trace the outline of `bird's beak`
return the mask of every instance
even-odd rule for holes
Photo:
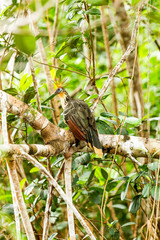
[[[58,93],[59,95],[58,89],[57,89],[53,95],[55,95],[52,97],[55,97]]]

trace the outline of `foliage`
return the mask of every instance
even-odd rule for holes
[[[106,55],[101,24],[101,5],[105,8],[106,19],[108,16],[107,5],[113,8],[112,2],[103,0],[93,1],[77,1],[67,0],[59,2],[59,14],[56,32],[57,36],[55,49],[53,51],[49,43],[51,36],[50,31],[53,27],[55,14],[55,5],[51,7],[36,19],[38,24],[39,34],[35,34],[30,25],[25,23],[23,27],[15,26],[11,35],[8,27],[0,36],[0,49],[2,57],[0,67],[3,90],[37,109],[36,90],[33,83],[33,77],[29,69],[28,57],[33,57],[34,63],[35,76],[38,83],[38,89],[42,105],[43,115],[53,122],[51,111],[53,110],[49,105],[49,100],[53,97],[48,94],[46,79],[42,65],[38,63],[39,59],[37,45],[38,39],[42,40],[49,65],[53,65],[53,59],[57,69],[50,67],[50,71],[53,81],[60,78],[65,79],[66,89],[70,95],[80,86],[80,91],[76,94],[76,98],[84,100],[91,107],[98,93],[89,94],[85,89],[88,82],[88,73],[86,69],[86,61],[84,51],[84,44],[92,48],[91,34],[96,44],[95,54],[96,70],[96,86],[100,92],[108,76],[109,66]],[[146,201],[149,197],[158,201],[160,188],[155,175],[158,171],[158,162],[152,162],[136,168],[130,159],[117,156],[113,156],[106,154],[100,159],[92,153],[77,153],[73,154],[72,173],[73,203],[91,224],[98,240],[103,221],[105,239],[119,239],[122,232],[124,239],[132,239],[137,225],[138,229],[136,239],[141,239],[141,234],[139,230],[145,222],[142,210],[143,209],[142,200]],[[130,104],[127,110],[128,90],[129,92],[128,75],[125,62],[122,66],[124,70],[116,74],[115,81],[119,115],[117,117],[113,109],[112,91],[110,87],[102,99],[109,112],[106,112],[100,102],[96,109],[95,114],[98,132],[102,134],[119,134],[136,136],[140,134],[142,125],[147,122],[150,126],[150,136],[154,138],[159,137],[157,120],[160,110],[159,99],[160,91],[159,82],[160,78],[159,43],[159,13],[156,9],[160,8],[160,1],[152,0],[150,8],[145,5],[142,15],[142,20],[139,27],[138,58],[143,89],[145,115],[141,119],[132,115]],[[22,163],[26,175],[20,174],[21,185],[30,218],[37,236],[42,234],[43,218],[48,190],[48,182],[38,169],[34,167],[26,160]],[[11,239],[15,239],[15,226],[10,186],[9,187],[6,166],[3,161],[0,171],[0,239],[6,239],[9,234]],[[13,143],[43,144],[41,136],[33,130],[31,126],[12,114],[8,114],[7,121],[10,134],[14,132],[12,139]],[[54,195],[52,202],[49,235],[49,239],[66,239],[67,228],[66,211],[63,201],[59,196]],[[26,12],[37,13],[39,3],[44,8],[49,1],[33,1],[25,7],[25,1],[12,0],[12,3],[1,4],[1,21],[6,25]],[[119,43],[116,39],[113,27],[109,19],[107,19],[107,26],[109,37],[110,49],[114,67],[120,59],[122,53]],[[139,1],[135,0],[124,1],[131,27],[136,16]],[[56,176],[64,157],[60,156],[50,158],[51,167],[53,176]],[[77,238],[85,237],[84,228],[77,222]],[[63,120],[62,112],[59,127],[68,129]],[[89,18],[90,27],[85,25],[83,32],[82,27],[85,18]],[[47,158],[40,158],[41,163],[46,166]],[[64,188],[64,180],[62,176],[58,183]],[[22,239],[27,239],[22,230]],[[93,65],[90,65],[91,73],[93,73]],[[136,221],[141,217],[141,222]]]

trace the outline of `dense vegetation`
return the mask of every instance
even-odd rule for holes
[[[42,113],[49,121],[61,128],[69,130],[63,121],[62,109],[58,98],[46,100],[54,93],[55,81],[62,82],[69,94],[75,98],[82,99],[92,108],[108,78],[109,74],[119,61],[130,43],[132,31],[135,27],[135,22],[138,18],[137,36],[133,51],[117,72],[104,95],[94,111],[99,134],[112,135],[126,135],[153,138],[159,138],[160,107],[159,103],[160,87],[160,41],[159,37],[160,9],[160,0],[141,1],[137,0],[120,1],[94,0],[35,1],[14,0],[0,2],[0,89],[20,100]],[[72,201],[92,232],[96,239],[159,239],[159,161],[151,156],[136,159],[143,164],[139,166],[129,158],[117,154],[112,154],[105,153],[102,159],[92,152],[74,152],[72,158]],[[42,239],[46,202],[50,186],[45,175],[28,161],[17,158],[16,167],[24,199],[36,239]],[[6,162],[2,157],[0,172],[0,239],[17,239],[14,212],[13,200]],[[47,234],[43,239],[69,239],[67,211],[66,204],[56,191],[51,196],[51,205]],[[7,123],[9,142],[13,144],[44,144],[44,140],[40,134],[18,115],[7,113]],[[54,178],[62,167],[65,158],[62,151],[60,155],[50,157],[36,156],[37,160],[50,171]],[[75,218],[75,225],[76,239],[90,239],[79,221]],[[58,175],[58,182],[62,189],[65,190],[64,169]],[[20,239],[27,239],[21,219]],[[0,144],[4,143],[4,133],[0,140]]]

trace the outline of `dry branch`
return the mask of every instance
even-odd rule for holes
[[[32,155],[48,156],[52,156],[56,155],[65,150],[68,145],[72,145],[75,141],[73,136],[71,132],[60,128],[54,125],[47,119],[35,109],[31,108],[26,104],[12,96],[0,90],[0,101],[3,96],[6,100],[7,111],[18,116],[31,125],[34,129],[39,131],[44,140],[45,144],[50,144],[48,145],[25,145],[21,144],[20,147],[26,152]],[[100,135],[100,139],[103,145],[104,152],[114,154],[118,143],[117,154],[122,156],[135,157],[133,158],[142,157],[146,157],[150,156],[154,158],[159,158],[160,154],[160,141],[155,139],[148,138],[144,138],[132,136],[105,135]],[[4,149],[12,154],[16,153],[18,145],[14,144],[6,146],[1,145],[0,150],[3,151]],[[83,141],[78,147],[72,146],[73,153],[74,152],[82,151],[85,152],[91,151]],[[0,103],[0,111],[2,111],[2,107]]]
[[[113,78],[115,75],[119,70],[122,65],[126,60],[130,54],[135,48],[135,44],[138,27],[139,21],[139,15],[143,8],[144,2],[143,2],[139,10],[139,14],[138,14],[134,23],[134,28],[133,26],[132,34],[131,38],[130,43],[127,48],[127,49],[123,55],[120,60],[110,73],[108,77],[108,78],[104,84],[104,85],[98,97],[92,107],[92,111],[94,111],[97,105],[102,98],[104,94],[108,88],[113,79]]]

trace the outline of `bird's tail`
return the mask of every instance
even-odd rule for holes
[[[89,144],[90,148],[92,145],[92,149],[93,148],[95,153],[99,155],[100,158],[104,157],[103,156],[102,145],[99,140],[97,133],[93,128],[90,128],[91,140],[93,141]]]

